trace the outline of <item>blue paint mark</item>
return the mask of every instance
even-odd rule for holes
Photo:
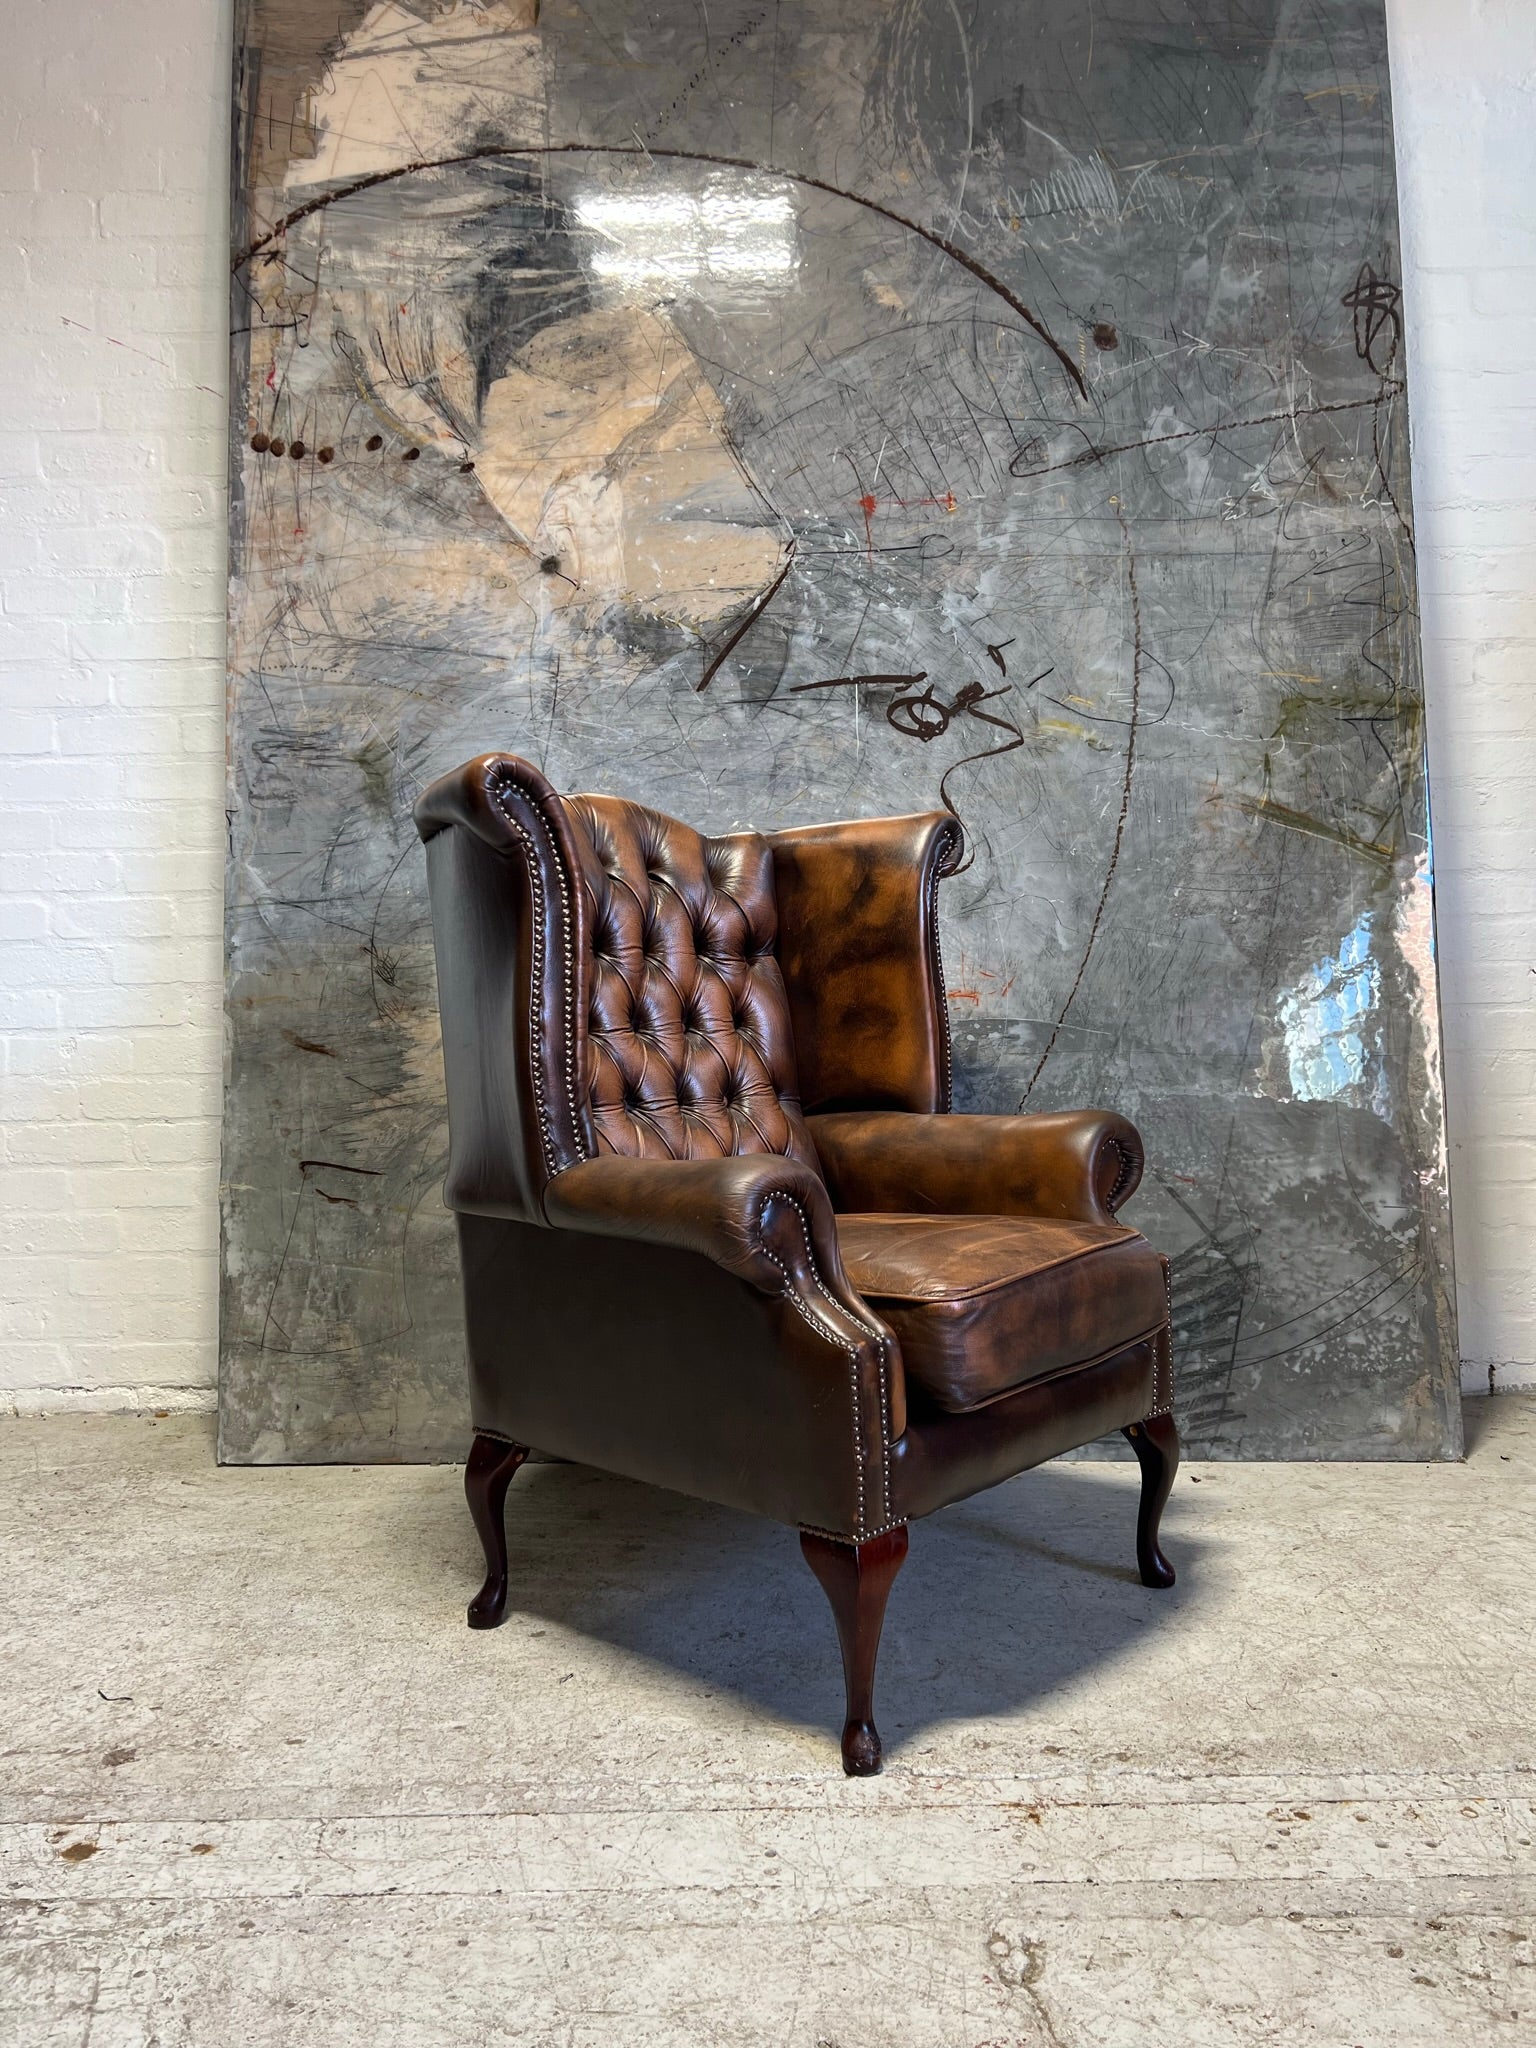
[[[1426,777],[1425,794],[1425,850],[1422,868],[1416,879],[1431,892],[1431,902],[1434,883],[1434,854],[1432,812],[1428,783]],[[1428,936],[1429,952],[1432,961],[1437,960],[1437,940],[1434,916],[1430,915]]]
[[[1326,955],[1315,964],[1296,989],[1281,998],[1278,1008],[1285,1036],[1292,1093],[1297,1100],[1335,1100],[1366,1084],[1368,1053],[1362,1030],[1380,1000],[1380,968],[1371,951],[1373,913],[1366,911],[1342,941],[1336,954]]]

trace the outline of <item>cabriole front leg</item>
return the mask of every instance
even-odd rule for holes
[[[908,1527],[904,1522],[863,1542],[841,1541],[804,1529],[799,1534],[804,1557],[829,1598],[839,1636],[846,1682],[846,1716],[841,1745],[844,1770],[849,1775],[875,1775],[882,1769],[882,1745],[873,1719],[873,1692],[877,1655],[889,1593],[908,1551]]]
[[[1159,1541],[1160,1520],[1179,1465],[1180,1444],[1172,1414],[1162,1414],[1125,1427],[1123,1432],[1135,1451],[1141,1469],[1141,1490],[1137,1527],[1137,1557],[1141,1581],[1146,1587],[1164,1589],[1175,1584],[1175,1571],[1161,1551]]]
[[[470,1514],[482,1541],[487,1571],[485,1582],[466,1612],[471,1629],[494,1629],[504,1619],[508,1587],[508,1558],[503,1510],[509,1484],[528,1455],[528,1447],[477,1433],[465,1467],[465,1492]]]

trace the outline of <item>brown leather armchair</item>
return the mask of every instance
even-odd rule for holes
[[[527,760],[493,752],[431,785],[415,810],[427,848],[450,1120],[447,1196],[460,1232],[474,1431],[465,1486],[488,1566],[469,1624],[499,1624],[507,1599],[505,1491],[529,1447],[791,1523],[835,1613],[848,1687],[843,1762],[850,1775],[879,1771],[872,1679],[887,1595],[908,1548],[907,1522],[1119,1428],[1142,1466],[1137,1559],[1145,1585],[1172,1585],[1157,1528],[1176,1468],[1166,1261],[1114,1215],[1138,1184],[1144,1154],[1135,1128],[1112,1112],[954,1117],[935,893],[960,854],[961,828],[948,812],[708,839],[675,820],[614,796],[559,796]]]

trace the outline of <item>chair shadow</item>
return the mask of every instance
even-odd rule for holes
[[[1201,1545],[1182,1531],[1177,1492],[1164,1519],[1164,1543],[1180,1575],[1170,1591],[1143,1589],[1133,1564],[1137,1482],[1122,1466],[1056,1463],[913,1524],[910,1555],[893,1589],[882,1642],[876,1707],[890,1758],[940,1724],[1011,1716],[1065,1687],[1083,1673],[1134,1655],[1149,1629],[1171,1627],[1199,1588]],[[788,1527],[574,1465],[525,1466],[509,1494],[510,1612],[576,1632],[805,1729],[827,1729],[841,1723],[841,1674],[832,1617]],[[378,1533],[426,1608],[440,1603],[458,1619],[481,1577],[480,1549],[461,1506],[460,1571],[445,1573],[442,1521],[419,1497],[384,1510],[393,1526]],[[446,1467],[443,1484],[457,1488],[458,1472]]]

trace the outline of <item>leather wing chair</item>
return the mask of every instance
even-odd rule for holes
[[[1176,1467],[1166,1262],[1114,1213],[1138,1186],[1144,1155],[1134,1126],[1111,1112],[952,1116],[950,1051],[936,919],[937,884],[959,858],[961,829],[948,812],[713,838],[616,796],[560,796],[526,759],[491,752],[431,785],[415,809],[428,860],[450,1122],[446,1200],[459,1219],[473,1428],[465,1487],[488,1567],[469,1625],[499,1624],[507,1599],[505,1491],[529,1447],[792,1524],[837,1620],[846,1680],[843,1767],[856,1776],[880,1770],[872,1681],[887,1596],[908,1548],[908,1522],[1119,1428],[1141,1461],[1138,1568],[1146,1586],[1173,1584],[1157,1530]]]

